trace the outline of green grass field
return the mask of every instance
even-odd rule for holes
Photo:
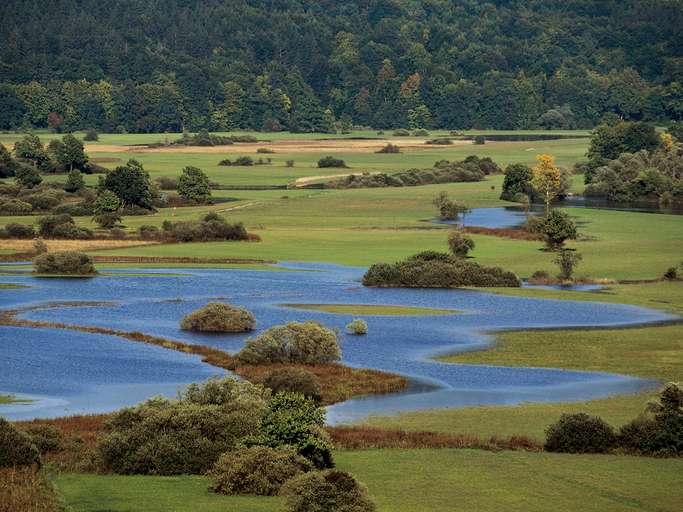
[[[683,497],[683,488],[678,484],[683,465],[682,459],[662,459],[615,456],[568,455],[514,452],[493,453],[479,450],[422,449],[418,450],[378,450],[335,452],[338,468],[349,471],[367,486],[380,512],[413,512],[427,510],[432,512],[477,511],[519,511],[576,510],[601,512],[646,511],[678,511]],[[280,506],[280,498],[219,496],[207,491],[208,480],[203,477],[136,477],[68,474],[56,477],[56,487],[73,512],[128,512],[135,511],[156,512],[227,512],[276,512]]]

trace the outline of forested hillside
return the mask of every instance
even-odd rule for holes
[[[525,129],[535,127],[566,128],[594,126],[608,111],[628,120],[683,119],[683,0],[94,0],[3,0],[0,6],[0,130],[28,126],[70,130],[87,128],[137,132],[248,128],[269,130],[326,131],[335,120],[379,128],[416,127]]]

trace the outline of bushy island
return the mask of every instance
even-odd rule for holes
[[[180,325],[183,330],[203,332],[228,333],[246,332],[255,329],[255,320],[252,314],[247,310],[223,303],[211,302],[205,306],[194,311],[184,317],[181,321]]]
[[[486,267],[446,253],[431,251],[425,251],[409,257],[405,260],[394,263],[380,263],[372,265],[361,279],[364,286],[385,287],[417,287],[454,288],[467,286],[486,287],[519,287],[521,283],[518,277],[513,273],[497,267]]]
[[[69,275],[78,276],[93,276],[98,273],[91,259],[87,254],[76,251],[57,251],[55,252],[48,252],[38,255],[33,261],[35,272],[39,274]]]

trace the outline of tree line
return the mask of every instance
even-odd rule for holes
[[[338,2],[333,0],[154,0],[6,0],[0,7],[3,28],[0,32],[0,130],[31,126],[65,131],[92,128],[104,131],[154,132],[207,129],[216,131],[237,129],[327,131],[358,125],[386,128],[404,127],[521,129],[593,127],[607,112],[628,120],[683,119],[682,0],[566,0],[425,0],[379,0]]]

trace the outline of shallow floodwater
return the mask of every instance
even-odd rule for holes
[[[179,318],[210,300],[221,300],[250,309],[258,321],[258,331],[287,321],[313,319],[341,329],[354,317],[280,306],[284,303],[346,303],[412,306],[459,310],[462,314],[412,317],[362,315],[369,327],[368,336],[342,336],[343,362],[353,366],[375,368],[411,376],[413,384],[407,392],[352,400],[329,408],[328,419],[331,423],[361,418],[370,414],[387,414],[408,410],[488,404],[513,404],[525,401],[561,401],[590,399],[654,386],[652,381],[605,373],[438,363],[430,359],[434,355],[486,348],[492,338],[483,333],[502,329],[585,326],[610,326],[668,320],[675,317],[654,310],[622,305],[509,297],[465,290],[411,289],[379,289],[362,287],[359,282],[364,269],[329,265],[291,264],[281,271],[197,269],[175,271],[186,275],[170,275],[164,270],[135,270],[136,276],[103,276],[91,279],[43,279],[26,276],[3,277],[1,281],[25,284],[31,288],[1,291],[0,300],[4,308],[68,301],[113,301],[113,305],[49,309],[22,314],[27,318],[138,331],[183,341],[214,346],[230,352],[239,350],[249,335],[211,335],[182,332],[178,327]],[[34,397],[38,400],[30,405],[0,406],[0,414],[15,419],[112,410],[156,394],[173,395],[179,387],[222,372],[192,356],[111,336],[93,335],[66,330],[4,328],[0,328],[0,392]]]

